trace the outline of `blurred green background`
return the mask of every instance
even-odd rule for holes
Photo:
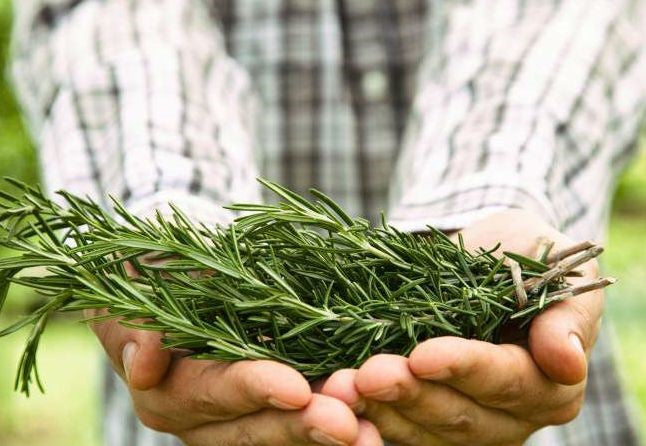
[[[75,445],[91,446],[100,444],[100,416],[98,408],[101,388],[99,367],[100,347],[85,326],[73,320],[57,319],[44,336],[40,351],[40,369],[47,391],[46,395],[36,394],[28,399],[12,391],[15,368],[24,343],[25,332],[0,340],[0,446],[52,446]],[[646,155],[644,150],[622,178],[615,199],[604,263],[607,273],[620,278],[619,283],[610,289],[608,303],[609,319],[613,320],[620,351],[625,384],[635,396],[635,407],[641,414],[642,425],[646,426],[646,358],[643,342],[646,337],[646,288],[643,283],[646,273]],[[26,134],[8,83],[3,78],[0,82],[0,176],[11,175],[32,183],[37,181],[38,173],[33,149]],[[0,0],[0,71],[5,72],[11,15],[9,0]],[[10,297],[7,309],[12,318],[27,311],[36,297],[19,288]],[[0,319],[0,327],[6,325],[7,315]]]

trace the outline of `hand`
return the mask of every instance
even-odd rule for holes
[[[334,398],[313,393],[303,376],[288,366],[270,361],[241,361],[233,363],[223,363],[171,356],[171,351],[160,349],[160,334],[126,328],[113,321],[92,324],[94,330],[101,341],[117,372],[128,384],[137,415],[146,427],[176,435],[189,446],[278,445],[343,445],[370,446],[383,444],[379,434],[371,423],[358,420],[346,404]]]
[[[189,446],[282,445],[344,445],[367,446],[381,445],[382,441],[374,425],[364,420],[358,420],[346,404],[334,398],[314,393],[302,375],[288,366],[272,361],[244,361],[226,363],[185,358],[161,348],[160,333],[126,328],[113,319],[99,323],[93,323],[92,327],[110,358],[115,370],[127,383],[137,415],[146,427],[176,435]],[[135,269],[126,263],[130,275],[136,275]]]
[[[322,393],[341,399],[362,416],[375,424],[384,438],[398,444],[415,446],[453,444],[476,445],[521,445],[531,433],[544,426],[565,423],[576,417],[582,405],[587,373],[587,355],[595,342],[602,314],[603,292],[595,291],[574,297],[553,306],[533,320],[530,328],[528,349],[512,344],[495,344],[452,337],[430,339],[420,344],[408,358],[383,354],[372,357],[357,370],[342,370],[332,375],[323,388]],[[544,235],[555,242],[554,250],[574,244],[571,240],[528,212],[513,210],[493,215],[462,231],[467,248],[490,247],[501,241],[504,249],[530,256],[536,255],[537,238]],[[570,279],[574,285],[597,277],[598,271],[595,261],[583,265],[585,277]]]

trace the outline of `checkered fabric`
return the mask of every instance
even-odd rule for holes
[[[220,206],[235,201],[259,200],[260,192],[253,178],[260,174],[302,192],[313,185],[334,197],[352,213],[374,219],[385,208],[390,222],[403,230],[420,231],[429,223],[443,229],[460,228],[495,211],[510,208],[531,209],[576,239],[602,238],[614,181],[635,150],[638,128],[645,106],[644,2],[631,0],[184,0],[16,0],[13,76],[40,154],[43,180],[50,190],[63,188],[103,200],[111,193],[124,201],[131,211],[144,215],[173,201],[195,218],[207,222],[225,222],[232,216]],[[592,356],[586,403],[579,417],[568,425],[544,429],[529,442],[542,445],[632,445],[638,443],[619,384],[609,339],[603,334]],[[175,444],[176,439],[145,429],[133,416],[127,392],[113,374],[107,373],[105,389],[105,443],[111,446],[158,446]]]

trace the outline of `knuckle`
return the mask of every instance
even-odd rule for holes
[[[600,322],[601,315],[595,313],[595,311],[583,302],[572,302],[571,307],[570,307],[573,313],[574,318],[578,321],[581,327],[585,327],[579,335],[583,343],[584,348],[589,348],[590,337],[596,337],[596,328]]]
[[[160,432],[170,433],[174,433],[175,431],[172,421],[164,417],[157,414],[152,413],[151,411],[139,408],[135,408],[136,415],[142,424],[146,427],[153,430]]]
[[[227,409],[226,405],[222,403],[222,387],[216,385],[207,387],[206,392],[202,393],[194,392],[190,400],[190,409],[197,414],[207,415],[215,421],[226,421],[235,418],[234,412],[233,411],[234,407],[230,406],[231,411]]]
[[[450,363],[447,367],[449,375],[453,379],[457,381],[462,382],[466,381],[475,376],[478,376],[482,366],[479,361],[475,360],[461,360]]]
[[[193,410],[201,414],[207,414],[217,420],[222,421],[233,418],[238,409],[245,409],[245,407],[241,407],[243,399],[239,397],[247,395],[248,390],[240,379],[238,370],[232,364],[223,375],[212,373],[213,369],[206,367],[201,373],[198,379],[202,381],[205,385],[195,387],[191,393],[190,404]]]
[[[213,402],[213,398],[217,396],[217,390],[210,390],[204,395],[195,395],[192,400],[192,408],[195,412],[203,414],[216,414],[218,410],[217,405]]]
[[[242,397],[240,403],[249,406],[246,408],[252,408],[265,402],[270,398],[272,386],[268,385],[262,385],[264,378],[261,374],[256,374],[253,370],[245,369],[241,369],[233,373],[235,374],[235,378],[232,383],[236,393]]]
[[[503,406],[508,407],[513,407],[515,403],[519,402],[523,394],[524,386],[524,377],[520,374],[511,374],[508,380],[505,381],[504,385],[499,386],[487,399],[488,403],[495,407]]]
[[[583,322],[596,320],[598,318],[592,314],[591,308],[584,303],[577,302],[571,306],[572,310],[575,314],[575,316]]]
[[[565,424],[575,419],[579,414],[582,407],[583,399],[582,397],[574,400],[552,411],[549,415],[547,419],[548,424],[554,425],[558,425]]]
[[[428,444],[427,441],[427,435],[420,429],[415,429],[417,430],[413,430],[412,434],[407,444],[410,445],[417,445]]]
[[[474,414],[470,411],[466,410],[448,416],[442,420],[440,422],[437,427],[442,430],[447,431],[453,431],[463,433],[461,434],[472,432],[476,423]]]
[[[397,444],[401,444],[403,446],[409,446],[424,445],[429,444],[429,436],[422,426],[416,425],[412,425],[403,432],[400,431],[395,434],[388,435],[387,431],[385,437],[390,436],[393,443]]]
[[[238,429],[236,437],[236,445],[243,446],[268,446],[269,444],[261,439],[253,435],[249,429],[244,427]]]
[[[116,325],[116,321],[110,320],[104,320],[106,321],[97,322],[95,321],[90,323],[90,327],[106,350],[109,348],[109,343],[105,341],[116,337],[117,333],[115,333],[117,328]]]

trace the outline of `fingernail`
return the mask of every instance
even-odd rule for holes
[[[375,392],[363,395],[370,397],[368,398],[375,399],[381,401],[394,401],[398,399],[400,394],[398,386],[393,386],[395,387],[391,387]]]
[[[310,432],[310,438],[314,441],[319,444],[330,446],[344,446],[348,444],[335,438],[323,432],[318,429],[312,429]]]
[[[572,345],[579,351],[583,354],[585,354],[585,352],[582,343],[580,339],[574,332],[569,335],[569,339]]]
[[[295,406],[284,402],[272,397],[268,398],[268,403],[273,406],[279,409],[286,410],[294,410],[302,408],[302,406]]]
[[[127,381],[130,381],[130,373],[135,354],[137,353],[138,347],[137,343],[133,342],[128,342],[124,347],[122,353],[122,359],[124,370],[126,377]]]

